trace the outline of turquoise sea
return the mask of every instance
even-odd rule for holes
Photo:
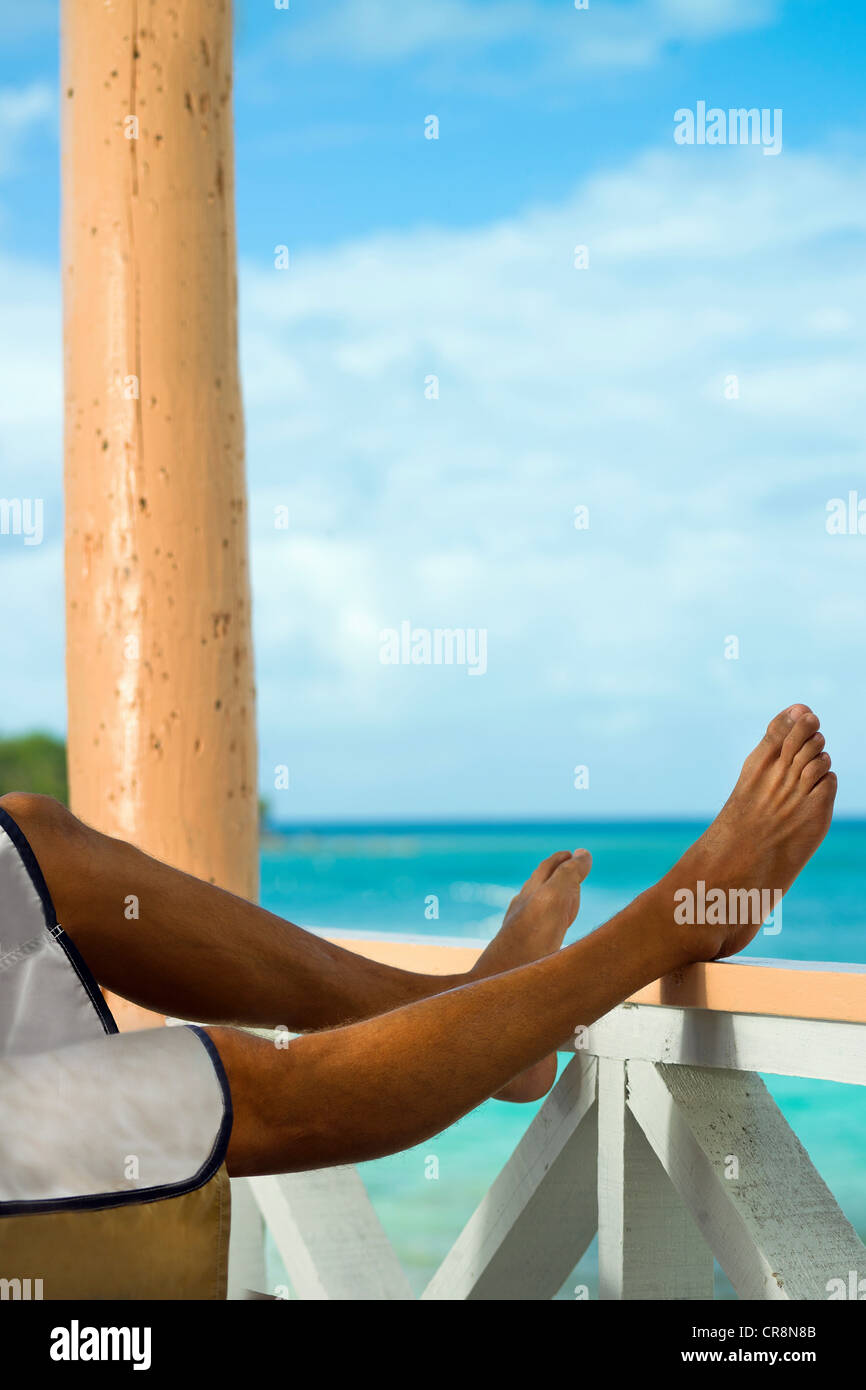
[[[697,822],[582,823],[578,825],[538,824],[351,826],[272,829],[265,838],[262,856],[262,901],[266,907],[304,926],[350,933],[489,939],[496,931],[507,902],[539,861],[557,849],[590,848],[595,863],[584,888],[580,917],[567,938],[572,940],[599,925],[662,874],[705,827]],[[419,1294],[517,1143],[537,1108],[490,1101],[442,1135],[417,1149],[360,1168],[375,1207]],[[781,933],[760,934],[747,953],[768,958],[849,962],[866,961],[866,821],[838,821],[785,900]],[[863,1087],[767,1076],[768,1087],[849,1219],[866,1239],[866,1092]],[[594,1248],[567,1282],[560,1297],[571,1297],[578,1281],[597,1291]],[[425,916],[431,897],[438,899],[438,920]],[[719,1273],[717,1296],[730,1296],[730,1287]]]

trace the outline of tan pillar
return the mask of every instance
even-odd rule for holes
[[[70,793],[73,810],[98,828],[128,838],[159,858],[250,898],[257,894],[256,751],[242,417],[237,352],[230,0],[64,0],[62,17],[63,261],[65,323],[66,586]],[[124,1005],[124,1026],[152,1025],[153,1017]],[[120,901],[116,907],[122,929],[135,930]]]

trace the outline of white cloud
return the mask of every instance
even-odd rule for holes
[[[45,35],[49,36],[49,42],[56,39],[60,20],[58,0],[27,0],[22,5],[21,0],[0,0],[0,22],[7,51],[18,41]]]
[[[771,25],[780,10],[780,0],[701,0],[631,0],[627,3],[599,3],[579,12],[569,0],[554,4],[525,0],[438,0],[434,3],[405,4],[405,0],[345,0],[302,12],[291,34],[289,52],[302,62],[321,56],[384,64],[433,55],[439,49],[454,55],[467,49],[480,50],[513,40],[523,44],[525,61],[530,54],[545,55],[564,67],[643,67],[655,61],[669,44],[683,40],[697,41]]]
[[[343,0],[326,8],[316,6],[313,17],[302,23],[292,41],[293,50],[303,57],[314,55],[348,56],[367,61],[398,61],[441,44],[477,45],[524,34],[532,22],[533,6],[525,0],[498,0],[495,4],[479,5],[463,0],[438,0],[435,4],[421,3],[406,5],[394,0]]]
[[[54,119],[56,105],[54,92],[47,83],[37,82],[21,88],[0,87],[0,176],[6,176],[15,168],[23,140],[33,128],[50,122]]]
[[[307,752],[363,730],[371,766],[357,772],[372,812],[404,799],[417,810],[418,770],[436,809],[458,811],[448,787],[459,748],[470,758],[462,809],[519,811],[513,786],[532,784],[533,812],[576,810],[567,772],[580,747],[593,748],[599,770],[592,811],[710,806],[724,788],[723,750],[733,757],[775,708],[794,698],[821,699],[838,718],[858,718],[846,693],[866,672],[850,641],[852,622],[866,623],[866,594],[860,582],[866,538],[830,538],[824,530],[824,503],[861,479],[866,333],[851,305],[863,301],[864,275],[852,243],[866,233],[862,164],[786,154],[771,174],[749,149],[714,160],[673,151],[648,153],[617,173],[588,181],[562,206],[532,208],[506,222],[468,231],[432,229],[369,238],[320,255],[300,254],[289,277],[244,268],[243,336],[254,329],[258,358],[286,361],[269,403],[261,376],[249,422],[252,484],[290,507],[291,532],[255,528],[256,602],[265,746],[293,735],[282,684],[289,668]],[[424,626],[482,626],[489,629],[490,674],[481,682],[441,670],[382,669],[374,633],[405,618]],[[707,718],[724,721],[705,760],[672,779],[664,773],[680,741],[702,743]],[[382,789],[374,777],[375,755],[396,745],[408,750],[405,779]],[[311,782],[299,811],[336,809],[356,793]],[[575,532],[572,509],[580,502],[591,507],[591,530]],[[741,637],[741,661],[725,662],[722,643],[730,633]],[[590,246],[590,270],[571,268],[575,243]],[[425,377],[440,376],[440,399],[424,399]],[[740,399],[724,399],[729,374],[739,377]],[[515,759],[514,783],[502,774],[501,758]],[[275,453],[273,441],[291,436],[291,453]]]
[[[58,490],[57,463],[61,428],[62,380],[60,349],[60,325],[59,274],[38,264],[7,256],[0,256],[0,300],[4,333],[0,334],[0,447],[6,496],[11,488],[19,495],[26,493],[25,482],[45,490]]]
[[[0,564],[4,601],[0,674],[0,730],[64,726],[64,712],[61,439],[62,382],[61,378],[59,276],[41,266],[8,257],[0,257],[0,300],[3,330],[0,336],[0,497],[43,500],[44,538],[40,546],[25,546],[21,536],[0,534]]]

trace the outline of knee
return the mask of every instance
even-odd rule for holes
[[[39,843],[52,842],[73,837],[85,829],[67,807],[53,797],[30,792],[12,792],[0,796],[0,806],[12,819],[35,849]]]
[[[13,820],[28,843],[42,872],[59,919],[68,931],[74,931],[80,924],[79,919],[86,906],[87,889],[92,880],[96,858],[91,841],[93,833],[60,802],[49,796],[32,793],[15,792],[0,796],[0,806]]]

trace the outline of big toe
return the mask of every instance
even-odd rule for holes
[[[778,753],[792,728],[801,717],[807,714],[812,714],[810,708],[803,704],[794,704],[781,712],[771,721],[765,733],[763,742],[774,749]]]
[[[549,856],[539,864],[527,880],[522,889],[521,893],[531,893],[550,878],[559,866],[570,859],[572,855],[567,851],[559,851]]]
[[[592,856],[588,850],[581,848],[576,850],[569,858],[559,865],[552,877],[557,884],[572,886],[583,882],[590,872],[592,865]]]

